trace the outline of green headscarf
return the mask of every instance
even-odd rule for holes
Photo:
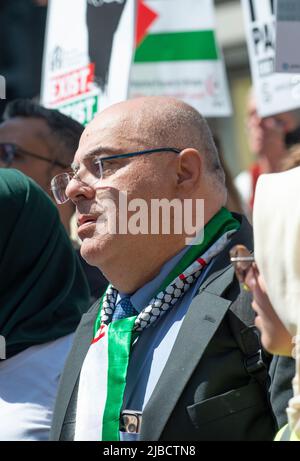
[[[76,328],[82,315],[89,306],[89,289],[79,262],[60,220],[58,212],[48,196],[32,180],[16,170],[8,169],[0,169],[0,334],[6,338],[6,357],[8,358],[31,346],[54,340],[73,332]]]

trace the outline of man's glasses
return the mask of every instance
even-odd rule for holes
[[[51,184],[51,189],[55,199],[58,204],[65,204],[69,199],[66,193],[66,190],[71,180],[74,179],[84,184],[94,187],[98,182],[111,176],[120,168],[121,168],[118,162],[119,159],[130,158],[138,156],[164,152],[172,152],[178,154],[182,151],[176,148],[167,148],[161,148],[128,153],[121,154],[103,157],[103,154],[99,155],[95,155],[87,156],[83,161],[84,167],[76,166],[72,172],[59,174],[52,179]],[[83,171],[80,173],[80,169]]]
[[[236,277],[238,278],[239,282],[245,284],[245,280],[251,268],[256,268],[255,263],[254,255],[250,253],[250,251],[243,245],[235,245],[230,251],[230,260],[234,265]]]
[[[57,160],[44,157],[34,153],[26,151],[17,145],[13,143],[0,143],[0,164],[3,164],[6,168],[10,167],[14,160],[24,156],[28,157],[47,162],[65,169],[69,167],[69,166]]]

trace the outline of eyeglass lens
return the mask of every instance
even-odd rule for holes
[[[15,152],[14,148],[12,145],[8,144],[1,144],[0,142],[0,163],[1,163],[7,166],[11,164],[14,158]]]
[[[72,179],[88,185],[93,187],[98,181],[102,179],[103,173],[102,163],[100,159],[98,159],[93,161],[92,167],[81,166],[77,172],[65,173],[60,174],[54,177],[51,182],[51,189],[55,199],[58,204],[62,204],[66,203],[69,199],[66,193],[66,190],[68,185]]]

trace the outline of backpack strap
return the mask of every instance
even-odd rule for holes
[[[239,302],[235,302],[230,306],[229,313],[229,323],[234,336],[244,356],[244,365],[247,373],[257,381],[262,386],[265,391],[268,391],[271,383],[270,377],[268,371],[272,356],[264,351],[261,344],[259,331],[254,324],[255,314],[251,306],[252,297],[250,293],[243,290],[239,297]]]
[[[204,282],[199,291],[206,291],[221,297],[229,287],[232,289],[234,283],[236,287],[237,300],[233,302],[229,308],[228,315],[229,324],[234,337],[244,357],[244,365],[247,372],[252,378],[260,384],[265,392],[268,392],[270,384],[270,377],[268,371],[272,356],[264,351],[261,344],[259,330],[254,326],[255,313],[251,307],[252,297],[251,293],[241,289],[234,275],[234,268],[230,265]]]

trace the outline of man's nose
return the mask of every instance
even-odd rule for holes
[[[92,186],[90,186],[87,184],[75,178],[73,178],[68,184],[66,188],[66,194],[69,199],[75,204],[81,200],[84,199],[90,200],[94,198],[95,194],[95,191]]]
[[[262,121],[263,119],[256,113],[251,113],[247,118],[247,126],[250,128],[256,127],[260,127],[262,125]]]
[[[261,127],[263,123],[264,118],[263,120],[258,114],[255,114],[252,118],[252,120],[251,118],[252,124],[253,126],[257,126]]]

